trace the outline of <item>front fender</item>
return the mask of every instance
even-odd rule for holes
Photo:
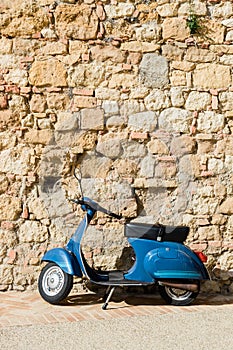
[[[78,262],[75,256],[70,253],[70,252],[63,248],[54,248],[45,253],[45,254],[42,259],[42,261],[54,262],[55,263],[65,272],[71,275],[75,275],[79,277],[82,277],[82,273]]]

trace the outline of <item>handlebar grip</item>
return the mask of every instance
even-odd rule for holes
[[[123,218],[121,217],[123,216],[110,212],[106,214],[108,215],[119,220]]]
[[[122,219],[122,216],[114,213],[102,207],[98,204],[89,200],[86,200],[85,198],[81,200],[79,199],[68,199],[72,202],[76,204],[84,205],[97,211],[99,211],[103,213],[119,220]]]
[[[83,200],[75,199],[70,199],[68,200],[76,204],[80,204],[80,205],[84,204],[84,201]]]

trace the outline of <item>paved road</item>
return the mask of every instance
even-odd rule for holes
[[[103,311],[97,299],[94,295],[69,298],[72,305],[53,306],[46,303],[35,293],[16,293],[0,293],[0,350],[7,350],[77,350],[101,350],[129,350],[133,349],[174,350],[233,350],[233,296],[228,297],[214,296],[200,296],[198,300],[194,305],[187,307],[174,307],[161,304],[161,298],[150,299],[141,297],[136,299],[130,297],[125,301],[111,302],[109,310]]]
[[[2,350],[38,350],[42,349],[57,350],[67,350],[76,349],[80,350],[95,349],[107,350],[114,349],[124,350],[133,349],[137,350],[148,349],[158,350],[162,349],[181,350],[208,350],[233,349],[233,338],[232,334],[233,324],[233,308],[188,313],[184,312],[160,315],[127,317],[123,319],[98,320],[78,322],[44,325],[24,326],[20,326],[9,329],[4,329],[0,331],[0,346]]]

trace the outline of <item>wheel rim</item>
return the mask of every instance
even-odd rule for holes
[[[168,296],[172,299],[178,301],[182,301],[186,300],[193,295],[191,291],[183,290],[176,288],[166,286],[165,288]]]
[[[53,266],[46,271],[43,277],[42,283],[42,287],[45,293],[49,296],[54,296],[58,294],[61,290],[64,284],[64,274],[62,270],[57,266]]]

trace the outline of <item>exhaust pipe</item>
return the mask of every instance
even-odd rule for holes
[[[199,292],[199,284],[195,283],[177,283],[170,281],[162,280],[164,281],[159,281],[159,284],[165,286],[171,287],[183,290],[186,290],[192,292]]]

